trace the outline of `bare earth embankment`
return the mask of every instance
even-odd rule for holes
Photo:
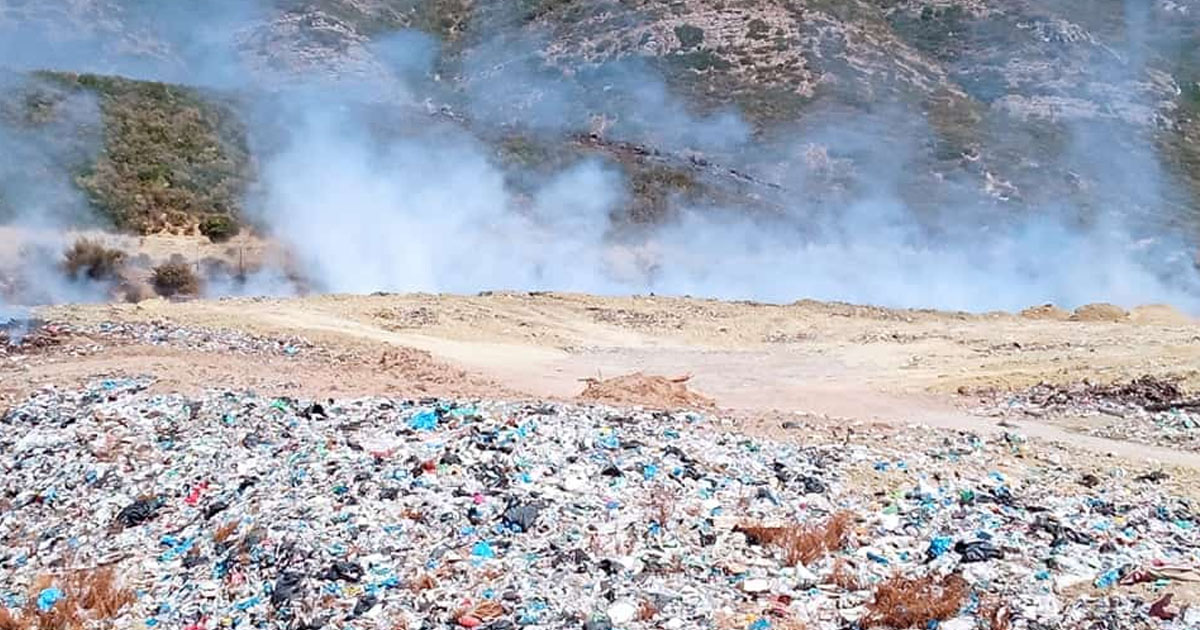
[[[668,297],[601,297],[567,294],[499,293],[481,296],[390,295],[176,302],[152,301],[136,305],[71,306],[45,309],[44,318],[73,323],[123,322],[238,330],[267,337],[299,336],[341,357],[334,369],[316,365],[275,374],[271,365],[251,370],[221,356],[195,360],[181,351],[132,345],[79,362],[66,371],[57,365],[30,369],[28,382],[114,367],[137,370],[141,357],[182,386],[291,384],[319,392],[401,390],[414,386],[443,395],[487,393],[570,400],[582,391],[585,379],[604,379],[636,372],[671,377],[690,374],[688,385],[730,412],[781,412],[982,431],[994,430],[997,422],[967,412],[981,401],[960,393],[1019,391],[1039,383],[1123,382],[1145,375],[1178,379],[1184,388],[1200,386],[1200,322],[1165,306],[1145,306],[1129,312],[1088,306],[1074,313],[1038,307],[1019,314],[975,314],[904,310],[811,302],[780,306]],[[1036,436],[1070,441],[1094,450],[1200,466],[1200,456],[1121,444],[1065,431],[1070,422],[1032,422],[1026,417],[1019,428]]]

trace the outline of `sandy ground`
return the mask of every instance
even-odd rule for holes
[[[73,323],[165,321],[181,325],[240,330],[267,336],[299,335],[320,346],[337,349],[339,361],[286,362],[278,359],[201,356],[186,351],[133,345],[86,359],[25,366],[21,375],[6,379],[10,392],[50,380],[68,380],[110,370],[154,372],[170,387],[182,389],[221,386],[292,389],[310,394],[397,393],[573,399],[584,389],[583,379],[611,377],[636,371],[671,376],[692,375],[688,385],[745,422],[747,429],[772,431],[783,417],[819,418],[834,424],[857,421],[981,431],[1017,430],[1032,437],[1063,442],[1092,453],[1200,469],[1200,454],[1131,444],[1077,434],[1066,423],[1022,422],[1006,427],[966,412],[972,397],[958,394],[983,387],[1020,388],[1039,382],[1115,381],[1146,374],[1181,377],[1189,388],[1200,386],[1200,323],[1165,306],[1141,307],[1126,315],[1103,308],[1082,309],[1076,315],[1040,308],[1021,314],[973,314],[889,309],[809,302],[781,306],[666,297],[602,297],[566,294],[499,293],[476,296],[418,295],[320,296],[296,299],[238,299],[46,308],[41,316]]]
[[[208,239],[195,236],[162,234],[139,236],[118,234],[98,229],[85,229],[67,230],[18,227],[0,225],[0,266],[20,264],[23,249],[40,246],[65,248],[79,239],[86,239],[128,252],[130,258],[145,257],[152,264],[162,263],[175,256],[181,256],[186,260],[194,263],[207,259],[218,259],[234,266],[241,263],[251,266],[258,265],[267,260],[279,260],[283,255],[283,248],[275,243],[245,233],[222,243],[212,243]]]

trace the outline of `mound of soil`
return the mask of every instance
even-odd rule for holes
[[[1071,312],[1052,304],[1045,304],[1038,306],[1030,307],[1025,309],[1020,312],[1020,316],[1026,319],[1065,321],[1071,317]]]
[[[1161,304],[1154,304],[1136,307],[1132,309],[1130,315],[1132,321],[1141,324],[1164,325],[1170,326],[1179,325],[1188,325],[1196,322],[1186,314],[1169,305]]]
[[[586,386],[583,392],[578,396],[579,400],[617,405],[637,405],[654,408],[667,409],[679,409],[684,408],[707,409],[715,408],[715,403],[712,399],[692,391],[686,385],[691,375],[670,378],[638,372],[609,379],[585,379]]]
[[[1081,306],[1077,308],[1071,318],[1073,321],[1113,322],[1126,321],[1129,317],[1129,313],[1124,309],[1118,306],[1107,303],[1094,303]]]

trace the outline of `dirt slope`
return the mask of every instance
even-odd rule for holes
[[[69,322],[158,321],[275,336],[295,335],[358,358],[337,367],[335,376],[295,377],[306,384],[337,383],[333,391],[355,391],[355,384],[380,385],[378,364],[390,353],[410,348],[430,353],[432,360],[454,366],[475,379],[471,393],[502,392],[567,400],[580,394],[583,379],[611,377],[636,371],[664,375],[690,374],[689,387],[735,413],[754,415],[772,412],[899,423],[919,423],[945,428],[995,431],[994,421],[966,414],[959,392],[981,387],[1020,388],[1039,382],[1114,381],[1146,374],[1179,376],[1189,388],[1200,385],[1200,323],[1165,306],[1142,307],[1123,317],[1094,318],[1087,314],[1107,309],[1082,309],[1077,321],[1069,314],[1047,318],[1045,309],[1023,315],[910,311],[809,302],[781,306],[665,297],[601,297],[565,294],[504,293],[480,296],[390,295],[366,296],[322,296],[288,300],[246,299],[178,303],[151,301],[136,305],[72,306],[43,309],[40,315]],[[1048,423],[1022,423],[1019,430],[1044,439],[1063,440],[1093,450],[1200,467],[1198,456],[1077,435]],[[260,368],[229,361],[225,380],[206,372],[205,380],[226,384],[252,378]],[[421,389],[429,393],[465,391],[459,381],[444,379]],[[186,369],[173,376],[174,385],[186,385],[190,375]],[[392,382],[393,388],[412,387],[411,379]]]

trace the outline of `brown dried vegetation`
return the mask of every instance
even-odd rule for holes
[[[977,616],[988,624],[984,627],[988,630],[1010,630],[1010,610],[1002,599],[996,596],[988,596],[981,599]]]
[[[659,611],[656,605],[650,599],[642,599],[639,604],[636,620],[641,621],[651,621],[656,617]]]
[[[483,620],[487,620],[499,618],[505,615],[505,610],[502,605],[492,600],[485,600],[476,605],[469,613],[473,616]]]
[[[180,295],[194,296],[200,294],[200,278],[188,263],[180,261],[169,261],[154,268],[151,279],[154,290],[163,297],[170,297]]]
[[[907,578],[896,575],[876,586],[874,600],[867,608],[868,612],[864,620],[866,626],[884,626],[897,629],[924,628],[932,621],[943,621],[958,614],[967,596],[968,585],[964,579],[956,574],[940,578],[929,576],[918,578]]]
[[[8,609],[0,605],[0,630],[22,630],[23,626],[19,618],[17,617]]]
[[[431,589],[436,588],[437,584],[436,579],[427,573],[423,573],[408,583],[408,589],[414,592],[419,592]]]
[[[850,570],[849,565],[843,558],[839,558],[834,562],[830,576],[830,582],[845,590],[856,591],[863,588],[856,575]]]
[[[126,255],[123,251],[106,247],[98,241],[81,238],[74,242],[72,246],[65,251],[63,255],[62,267],[65,274],[74,279],[85,279],[96,281],[116,280],[125,261]]]
[[[0,630],[76,630],[96,626],[98,622],[115,619],[125,607],[134,602],[136,598],[132,590],[119,586],[112,568],[73,572],[56,581],[52,576],[41,576],[33,583],[26,606],[18,612],[0,606]],[[64,597],[45,613],[37,608],[37,596],[40,591],[55,585],[63,591]]]
[[[238,526],[238,522],[236,521],[229,521],[218,527],[213,536],[214,540],[219,543],[227,540],[236,530]]]
[[[792,566],[799,564],[809,564],[843,548],[849,535],[854,518],[852,513],[845,511],[834,514],[824,522],[816,525],[792,526],[765,526],[758,524],[741,525],[735,530],[742,533],[752,542],[777,548],[782,552],[786,563]]]

